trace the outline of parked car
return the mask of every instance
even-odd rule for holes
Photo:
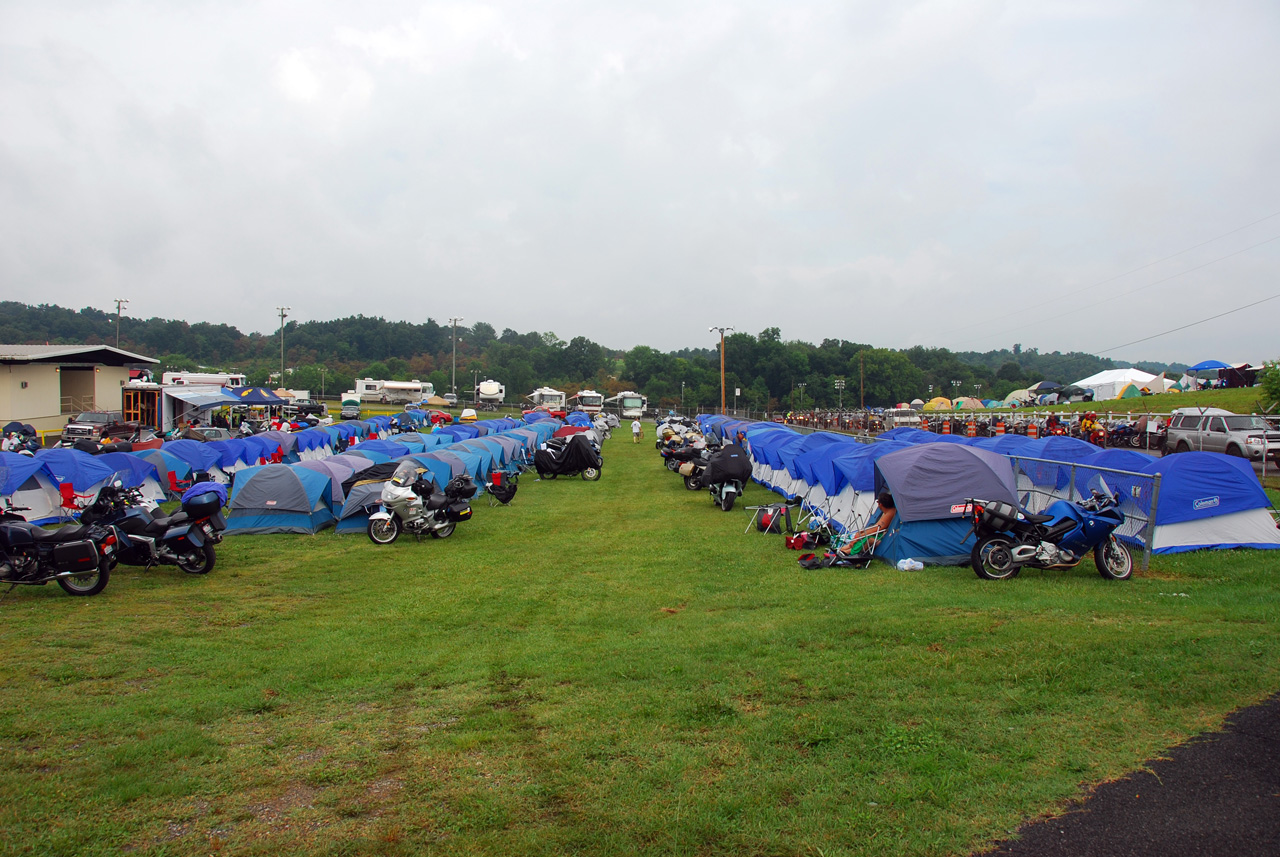
[[[1259,461],[1265,456],[1280,465],[1280,431],[1273,429],[1263,417],[1248,415],[1239,415],[1219,409],[1184,409],[1173,413],[1165,442],[1165,451],[1171,453],[1194,451],[1217,452]]]
[[[236,436],[227,429],[209,426],[190,426],[183,432],[183,437],[201,441],[212,441],[229,440]]]
[[[458,399],[455,393],[449,392],[451,393],[444,393],[442,397],[449,403],[448,406],[451,407],[456,407],[458,403]]]
[[[351,404],[345,404],[340,411],[340,419],[344,420],[359,419],[361,410],[359,405]]]
[[[108,431],[118,426],[123,422],[121,411],[89,411],[80,413],[77,417],[67,423],[61,433],[61,439],[64,444],[69,445],[81,440],[100,442]]]

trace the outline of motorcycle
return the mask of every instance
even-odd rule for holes
[[[124,489],[118,481],[101,488],[95,501],[81,513],[81,521],[116,527],[119,537],[118,562],[148,569],[158,565],[175,565],[188,574],[206,574],[214,568],[216,561],[215,545],[221,542],[226,523],[221,512],[225,499],[225,488],[216,483],[200,483],[184,494],[180,511],[168,516],[147,510],[144,498],[138,489]]]
[[[731,444],[723,447],[708,459],[699,479],[700,487],[707,488],[713,501],[726,513],[731,510],[737,497],[741,495],[751,474],[751,460],[745,449],[735,444]]]
[[[580,474],[583,480],[596,481],[600,479],[603,462],[599,452],[584,432],[563,438],[552,438],[540,449],[535,452],[534,467],[540,478],[546,480],[555,479],[558,475],[572,476]]]
[[[966,501],[966,515],[971,516],[977,541],[971,552],[971,566],[981,579],[998,580],[1016,577],[1022,568],[1074,568],[1091,549],[1096,567],[1103,579],[1124,580],[1132,575],[1133,561],[1130,551],[1113,533],[1126,520],[1118,508],[1120,496],[1110,490],[1099,475],[1089,483],[1091,496],[1075,503],[1060,499],[1049,505],[1044,515],[1029,513],[1007,502],[972,499]]]
[[[367,532],[370,540],[376,544],[392,544],[403,531],[419,536],[427,532],[434,538],[447,538],[454,532],[457,523],[470,519],[473,513],[469,502],[477,490],[470,477],[464,474],[453,477],[441,493],[422,466],[411,460],[406,460],[397,467],[391,478],[383,487],[380,497],[382,505],[370,514]]]
[[[4,511],[0,516],[0,582],[10,583],[10,590],[17,585],[42,585],[55,580],[66,593],[75,596],[90,596],[101,592],[107,585],[118,541],[113,527],[97,525],[68,525],[55,530],[47,530],[25,521],[17,512],[30,511],[28,507],[14,506],[7,498]]]

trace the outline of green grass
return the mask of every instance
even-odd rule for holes
[[[1027,573],[1007,583],[980,582],[968,569],[802,571],[779,537],[744,531],[746,511],[724,514],[661,467],[651,444],[636,446],[620,435],[608,443],[602,481],[524,479],[512,507],[490,508],[482,497],[473,518],[447,540],[374,546],[363,536],[264,536],[227,539],[209,576],[119,568],[102,596],[77,600],[53,588],[16,590],[0,602],[0,830],[0,854],[143,854],[967,854],[1042,814],[1060,810],[1091,784],[1117,776],[1280,687],[1279,557],[1269,551],[1154,558],[1152,570],[1125,583],[1107,583],[1091,569]],[[774,497],[752,485],[745,504]]]

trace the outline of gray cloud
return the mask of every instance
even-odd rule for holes
[[[845,338],[894,348],[920,344],[983,350],[1022,342],[1046,349],[1100,351],[1280,292],[1280,241],[1211,262],[1280,234],[1280,216],[1194,247],[1280,210],[1274,81],[1280,78],[1280,12],[1272,2],[1236,3],[1220,8],[1143,3],[516,4],[155,4],[0,4],[0,229],[0,279],[9,298],[108,308],[112,297],[130,297],[130,311],[271,330],[281,301],[303,320],[361,313],[416,320],[458,315],[520,330],[551,330],[617,347],[711,345],[711,322],[753,332],[777,325],[788,339]],[[1111,353],[1116,359],[1274,359],[1276,302]]]

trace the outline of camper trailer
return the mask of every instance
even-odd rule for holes
[[[216,373],[181,372],[167,372],[162,375],[161,386],[211,386],[237,388],[246,386],[246,376],[242,374]]]
[[[606,399],[606,403],[616,408],[620,417],[632,419],[643,417],[647,404],[647,397],[633,391],[623,391],[617,395]]]
[[[385,404],[401,404],[420,401],[434,395],[434,385],[416,380],[404,382],[398,381],[376,380],[367,378],[355,380],[355,395],[362,402],[375,402]]]
[[[566,406],[566,393],[547,387],[540,387],[526,397],[531,403],[533,408],[543,407],[553,415],[562,419],[567,415]]]
[[[476,389],[476,401],[488,403],[502,403],[505,397],[505,386],[497,381],[487,379],[487,380],[480,382]]]
[[[920,413],[911,408],[895,408],[884,410],[883,419],[886,429],[905,427],[921,428],[921,418]]]
[[[600,413],[603,409],[604,401],[604,396],[593,390],[580,390],[575,396],[571,397],[569,401],[576,406],[577,409],[592,415]]]

